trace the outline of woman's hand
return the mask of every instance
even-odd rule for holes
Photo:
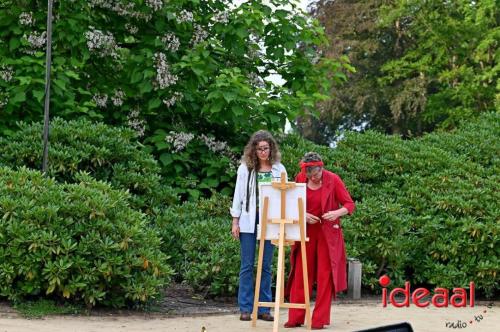
[[[329,221],[334,221],[343,216],[347,214],[348,212],[347,208],[342,207],[341,209],[340,209],[329,211],[322,215],[322,218]]]
[[[311,224],[316,224],[316,223],[321,221],[320,218],[309,213],[306,213],[306,223]]]
[[[231,232],[232,236],[235,240],[239,240],[240,227],[239,226],[239,218],[233,218],[232,224],[232,228]]]

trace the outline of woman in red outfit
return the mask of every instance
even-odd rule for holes
[[[310,239],[306,244],[306,251],[309,286],[309,294],[311,294],[313,283],[317,284],[316,300],[312,318],[312,329],[321,329],[330,324],[330,312],[332,297],[347,288],[346,273],[346,255],[340,220],[341,217],[354,211],[355,205],[341,178],[333,173],[323,169],[323,163],[319,154],[312,152],[307,152],[300,163],[302,172],[297,175],[295,181],[301,183],[307,183],[306,208],[307,235]],[[305,303],[302,270],[302,261],[300,251],[300,244],[294,244],[291,255],[291,270],[286,291],[289,296],[291,303]],[[305,309],[289,309],[289,317],[285,327],[297,327],[305,323]]]

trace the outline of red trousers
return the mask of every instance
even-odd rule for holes
[[[332,302],[333,284],[332,273],[329,255],[329,250],[320,223],[307,225],[307,235],[310,241],[306,243],[306,252],[308,272],[309,294],[312,294],[312,288],[315,282],[317,286],[316,301],[312,316],[312,327],[320,327],[330,324],[331,300]],[[296,259],[293,279],[290,294],[290,303],[305,303],[303,276],[303,268],[301,252],[299,249]],[[289,309],[289,314],[288,323],[293,325],[300,324],[304,324],[305,318],[305,309]]]

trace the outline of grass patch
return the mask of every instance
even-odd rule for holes
[[[27,318],[40,318],[49,315],[76,314],[82,313],[85,308],[70,304],[59,304],[51,300],[43,299],[34,301],[27,301],[14,304],[13,307],[23,316]]]

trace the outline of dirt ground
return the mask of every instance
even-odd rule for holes
[[[80,316],[67,315],[63,316],[51,316],[41,319],[26,319],[22,317],[9,307],[0,305],[0,332],[19,332],[24,331],[35,332],[65,332],[69,331],[82,332],[104,331],[111,332],[153,331],[164,332],[176,331],[189,332],[202,332],[204,327],[206,332],[231,332],[240,331],[257,332],[272,331],[272,323],[268,322],[258,321],[256,328],[252,328],[249,322],[242,322],[238,320],[237,308],[233,307],[229,310],[221,313],[214,312],[197,314],[193,312],[191,317],[163,313],[132,314],[124,312],[102,313]],[[419,308],[412,306],[408,308],[397,308],[391,307],[383,308],[379,301],[369,300],[338,302],[332,305],[332,324],[325,331],[353,331],[406,321],[410,323],[415,331],[450,331],[454,330],[465,331],[500,331],[500,302],[495,302],[491,305],[485,302],[478,302],[474,308],[437,308],[433,307]],[[287,312],[283,309],[280,313],[280,327],[286,320]],[[307,331],[304,327],[291,330],[281,327],[279,331]],[[461,328],[446,327],[447,323],[459,324]]]

